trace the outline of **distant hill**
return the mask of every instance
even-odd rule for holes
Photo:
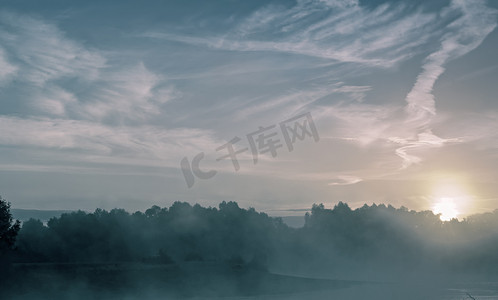
[[[296,228],[300,228],[304,226],[305,222],[305,220],[304,216],[285,216],[281,217],[284,223],[290,227]]]
[[[45,223],[46,222],[51,218],[54,217],[59,217],[61,214],[71,212],[71,210],[44,210],[22,209],[13,209],[12,207],[11,211],[13,218],[22,221],[26,221],[30,219],[30,218],[37,219]]]

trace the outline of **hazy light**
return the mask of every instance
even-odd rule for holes
[[[454,218],[458,216],[460,212],[458,211],[456,203],[454,199],[449,197],[439,198],[438,202],[434,203],[434,205],[432,209],[435,214],[440,214],[440,219],[443,221],[449,221]]]
[[[467,178],[464,176],[460,176],[456,174],[438,174],[440,175],[433,179],[432,195],[429,197],[431,210],[436,214],[440,214],[440,219],[443,221],[448,221],[454,218],[467,216],[472,210],[474,198],[469,187]]]

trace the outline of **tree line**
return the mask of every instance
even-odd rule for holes
[[[218,207],[204,207],[183,202],[175,202],[169,208],[154,206],[142,212],[130,213],[122,209],[104,210],[98,209],[91,213],[81,211],[66,213],[51,219],[45,224],[39,220],[29,219],[22,224],[13,220],[9,212],[9,204],[0,198],[0,249],[3,258],[11,263],[77,263],[136,262],[158,264],[172,264],[191,261],[204,262],[238,262],[266,268],[330,270],[361,270],[367,268],[410,268],[435,267],[451,271],[473,272],[481,274],[496,274],[498,267],[498,211],[469,217],[460,221],[455,219],[449,222],[443,222],[430,211],[417,212],[403,207],[395,208],[389,205],[367,205],[353,210],[342,201],[329,210],[321,204],[313,205],[310,212],[305,215],[305,225],[301,228],[290,228],[279,218],[271,217],[252,208],[240,208],[236,202],[221,202]]]

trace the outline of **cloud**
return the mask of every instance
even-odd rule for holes
[[[395,153],[401,160],[400,169],[405,169],[424,160],[422,155],[427,149],[442,147],[449,144],[467,142],[469,138],[454,137],[444,138],[433,133],[432,127],[437,114],[435,100],[433,93],[434,86],[437,80],[445,71],[445,64],[464,55],[477,48],[483,41],[496,27],[496,19],[497,11],[486,6],[484,1],[467,2],[463,1],[453,1],[440,15],[449,22],[445,32],[440,34],[439,47],[429,54],[424,61],[422,68],[422,72],[418,75],[415,83],[405,98],[406,104],[403,115],[395,103],[383,106],[361,103],[369,89],[358,87],[352,88],[340,87],[354,95],[355,90],[359,91],[357,98],[360,103],[340,103],[328,107],[324,106],[315,114],[318,119],[332,118],[334,127],[326,129],[329,136],[357,142],[361,145],[367,146],[379,141],[383,141],[396,144],[401,146],[394,149]],[[471,130],[461,130],[460,134]],[[481,128],[475,132],[483,132]]]
[[[138,65],[117,70],[106,70],[100,83],[88,96],[89,100],[81,105],[77,110],[91,119],[101,120],[110,117],[114,117],[120,119],[145,120],[151,116],[161,114],[161,105],[178,96],[180,94],[170,85],[164,85],[160,76],[147,69],[143,63],[139,63]]]
[[[346,139],[350,141],[354,141],[363,146],[367,146],[377,141],[386,139],[395,131],[400,130],[404,133],[410,129],[405,128],[400,128],[396,126],[397,121],[396,116],[397,107],[393,106],[385,106],[357,103],[351,104],[340,104],[328,107],[321,107],[318,111],[314,113],[314,117],[318,120],[329,120],[334,122],[325,129],[328,132],[323,135],[337,138]]]
[[[152,71],[140,60],[123,58],[119,52],[106,52],[86,46],[82,43],[68,37],[57,25],[37,17],[0,12],[0,74],[0,84],[14,77],[19,84],[9,86],[11,94],[1,97],[13,97],[29,109],[24,110],[19,118],[0,114],[0,145],[22,149],[28,154],[40,150],[47,154],[45,167],[20,161],[2,165],[9,169],[24,169],[32,167],[34,171],[58,169],[60,161],[70,165],[91,163],[103,168],[109,163],[124,165],[177,167],[182,156],[196,154],[207,149],[214,149],[221,143],[214,138],[214,133],[207,129],[185,128],[165,128],[149,125],[150,118],[162,114],[166,102],[181,96],[180,92],[160,75]],[[79,166],[66,166],[60,169],[89,171]]]
[[[487,22],[473,22],[484,7],[481,2],[474,6],[461,1],[454,2],[438,17],[438,13],[410,9],[402,4],[384,4],[372,9],[360,6],[356,1],[298,1],[295,6],[289,7],[270,5],[257,10],[229,31],[217,36],[189,36],[158,32],[147,32],[144,36],[175,41],[210,48],[237,52],[256,51],[296,54],[350,64],[349,71],[359,65],[366,69],[390,68],[419,54],[433,51],[424,62],[423,71],[417,78],[413,87],[406,97],[406,115],[402,115],[400,103],[392,103],[385,107],[364,102],[368,92],[372,90],[371,86],[354,85],[342,82],[329,83],[320,87],[315,87],[271,97],[264,101],[255,102],[238,111],[236,116],[246,118],[259,112],[284,111],[290,115],[300,110],[318,108],[317,118],[332,121],[335,128],[327,130],[333,137],[352,140],[365,147],[379,141],[392,145],[392,141],[397,139],[397,145],[402,145],[392,151],[401,159],[401,169],[423,160],[413,153],[421,149],[439,147],[457,140],[439,138],[430,131],[429,120],[436,112],[432,92],[435,81],[444,71],[443,65],[449,60],[459,57],[477,47],[494,27],[495,20],[486,16]],[[314,104],[323,98],[332,99],[326,104]],[[439,39],[441,46],[439,50],[431,44]],[[326,76],[337,77],[342,75],[333,71]],[[476,29],[483,26],[485,30],[474,36]],[[464,6],[463,14],[456,13]],[[462,40],[461,46],[456,42]]]
[[[311,90],[295,90],[289,91],[285,94],[280,96],[275,96],[267,100],[255,104],[251,103],[247,107],[237,111],[234,116],[237,119],[246,119],[249,117],[259,113],[265,113],[274,112],[273,116],[278,113],[279,116],[286,117],[296,115],[301,110],[309,104],[331,93],[331,91],[327,88],[318,88]]]
[[[67,112],[66,106],[71,105],[76,105],[78,100],[75,95],[71,93],[59,86],[55,85],[49,85],[38,94],[32,96],[32,106],[36,107],[42,112],[46,114],[58,117],[66,116]]]
[[[348,185],[355,184],[362,181],[362,179],[358,177],[354,176],[346,175],[340,175],[328,184],[328,185],[332,186],[341,185]]]
[[[1,48],[0,49],[0,84],[4,83],[7,79],[11,78],[17,71],[18,67],[10,63],[7,58],[6,55],[5,51]]]
[[[42,86],[49,81],[59,79],[63,77],[70,77],[75,76],[87,80],[93,80],[97,78],[101,69],[105,67],[106,59],[96,51],[87,50],[81,45],[66,38],[63,33],[54,25],[36,18],[5,12],[0,13],[0,39],[2,46],[14,55],[23,65],[19,70],[17,78],[23,81],[27,81],[38,86]]]
[[[342,85],[332,90],[334,92],[342,93],[347,95],[349,94],[351,98],[358,102],[363,102],[366,96],[366,93],[370,91],[373,88],[370,86],[358,86],[346,85]]]
[[[416,55],[429,52],[412,88],[405,98],[406,104],[404,117],[396,103],[383,107],[370,104],[358,105],[344,102],[330,106],[319,105],[318,117],[335,118],[341,128],[333,130],[334,137],[350,138],[365,146],[380,140],[389,143],[394,141],[401,146],[394,150],[396,155],[402,159],[401,169],[422,161],[422,157],[412,154],[427,149],[464,141],[457,138],[442,138],[435,135],[431,129],[431,123],[437,112],[433,92],[436,81],[444,72],[445,64],[468,53],[478,47],[484,39],[496,26],[496,11],[486,6],[484,1],[472,1],[454,0],[439,13],[419,9],[413,10],[402,4],[382,4],[373,9],[361,6],[357,1],[308,1],[304,0],[291,7],[269,5],[257,10],[239,23],[235,28],[221,35],[204,37],[157,32],[148,32],[144,36],[170,40],[222,50],[239,51],[260,51],[298,54],[346,63],[354,63],[368,69],[389,68]],[[259,112],[278,109],[311,107],[316,100],[337,93],[344,93],[361,104],[372,87],[344,84],[339,87],[316,88],[269,99],[263,103],[257,103],[238,112],[244,117]],[[305,97],[310,101],[302,101]]]
[[[52,158],[56,161],[64,159],[64,155],[78,153],[79,161],[96,162],[114,162],[126,165],[133,164],[155,165],[159,162],[164,166],[178,166],[180,158],[185,155],[193,155],[205,150],[214,149],[222,143],[214,137],[214,133],[208,130],[180,128],[169,130],[148,125],[132,127],[123,126],[117,127],[108,126],[92,122],[61,119],[33,118],[29,119],[1,116],[0,121],[0,144],[30,149],[46,149],[57,150]]]
[[[253,123],[272,124],[302,112],[311,111],[319,127],[321,139],[334,139],[329,148],[318,146],[258,164],[255,168],[245,168],[241,173],[288,180],[319,182],[328,189],[378,178],[399,166],[403,169],[422,161],[426,150],[470,140],[446,134],[432,128],[437,115],[433,90],[447,63],[475,49],[496,25],[495,12],[480,2],[455,1],[440,13],[390,3],[371,8],[359,5],[358,1],[317,1],[299,0],[292,6],[269,5],[257,10],[228,29],[217,34],[184,35],[174,31],[150,31],[143,36],[195,45],[200,47],[187,47],[155,40],[154,47],[187,50],[178,54],[179,60],[157,67],[154,49],[151,56],[136,55],[135,48],[124,51],[102,51],[74,38],[55,23],[39,18],[8,13],[0,14],[0,77],[0,83],[15,78],[21,83],[11,93],[32,110],[24,112],[24,118],[0,116],[0,144],[35,151],[39,149],[50,151],[55,162],[73,155],[83,162],[147,165],[178,166],[181,156],[192,157],[202,151],[212,151],[224,143],[216,136],[231,137],[227,132],[243,135],[248,131],[238,131],[237,126],[254,128]],[[421,70],[406,98],[387,99],[380,105],[368,97],[391,88],[391,82],[375,86],[378,69],[400,72],[395,66],[421,54],[425,55]],[[167,114],[183,125],[202,128],[164,128],[158,125],[167,123],[157,117],[171,109]],[[188,88],[186,101],[171,101],[184,95],[172,84],[173,80]],[[325,156],[320,166],[306,166],[304,160]],[[302,162],[282,167],[285,159]],[[193,53],[198,55],[193,63],[184,58]],[[163,68],[174,71],[169,74],[158,72]],[[230,120],[220,125],[219,120],[227,116]],[[240,158],[251,165],[251,156]],[[210,126],[218,128],[220,132],[209,131]],[[226,170],[234,171],[228,160]],[[365,77],[356,78],[359,69]],[[204,103],[195,102],[200,94]],[[222,51],[205,51],[208,48]]]
[[[16,67],[7,63],[4,52],[0,48],[0,80],[13,76],[22,83],[23,94],[27,97],[18,100],[28,103],[41,116],[53,116],[70,119],[82,119],[100,122],[119,123],[142,121],[159,114],[164,103],[180,95],[172,85],[167,83],[162,77],[149,70],[142,61],[125,61],[111,52],[105,52],[89,48],[78,42],[70,39],[56,25],[34,17],[2,12],[0,16],[0,42],[6,51],[19,62]],[[64,81],[75,81],[77,88],[73,85],[64,83]]]
[[[220,36],[205,37],[187,36],[158,32],[148,32],[142,36],[165,39],[196,45],[232,51],[265,51],[297,54],[342,62],[348,62],[383,68],[391,67],[398,62],[412,56],[418,51],[418,47],[426,42],[436,31],[436,15],[419,11],[410,12],[401,5],[394,6],[386,4],[372,10],[360,6],[354,1],[298,1],[295,6],[288,8],[270,5],[256,11],[232,30]]]
[[[451,31],[443,36],[441,40],[441,45],[439,49],[428,56],[424,65],[422,73],[419,74],[413,87],[406,97],[407,107],[407,111],[410,115],[411,121],[416,120],[421,121],[423,126],[428,122],[432,115],[436,115],[435,100],[432,92],[436,81],[445,71],[444,65],[449,61],[462,56],[478,47],[481,44],[488,34],[492,32],[496,26],[496,20],[497,10],[487,7],[484,1],[476,1],[468,2],[460,0],[453,0],[445,14],[460,12],[460,16],[446,27]]]
[[[408,116],[407,122],[423,131],[422,133],[417,135],[417,139],[409,141],[404,141],[406,145],[396,150],[396,152],[403,160],[403,164],[402,168],[406,168],[412,164],[420,162],[420,158],[408,154],[407,150],[430,146],[442,146],[447,140],[439,138],[433,135],[430,129],[430,123],[436,114],[435,98],[432,92],[437,79],[443,74],[445,70],[444,65],[449,61],[462,56],[478,47],[486,37],[490,33],[495,29],[497,24],[496,20],[497,10],[487,7],[484,1],[476,1],[468,2],[461,0],[453,0],[447,9],[443,14],[452,14],[461,13],[459,17],[446,27],[451,31],[442,36],[439,49],[428,56],[423,67],[423,71],[419,74],[413,87],[406,97],[407,104],[406,109]],[[428,137],[430,141],[428,144]]]

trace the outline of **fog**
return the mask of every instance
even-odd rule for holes
[[[280,218],[270,217],[251,208],[243,209],[234,202],[223,202],[216,208],[177,202],[168,208],[152,207],[143,212],[130,213],[121,209],[70,212],[50,219],[46,224],[35,218],[25,221],[18,233],[14,247],[3,256],[9,260],[3,263],[2,295],[6,299],[51,299],[55,298],[78,299],[98,298],[107,299],[128,299],[245,297],[259,299],[321,299],[332,296],[347,299],[460,299],[470,297],[496,295],[498,288],[488,283],[498,277],[498,211],[445,222],[429,211],[416,212],[403,208],[381,205],[366,206],[353,210],[342,201],[330,210],[318,203],[305,216],[305,225],[299,228],[288,227]]]

